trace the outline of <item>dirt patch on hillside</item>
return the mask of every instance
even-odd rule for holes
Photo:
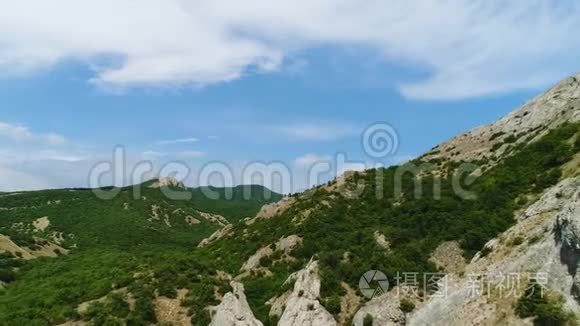
[[[34,221],[33,222],[33,227],[34,227],[36,231],[45,231],[50,225],[50,221],[47,215],[43,217],[39,218]]]
[[[176,292],[178,293],[177,298],[173,299],[161,296],[157,297],[154,301],[155,309],[155,313],[159,324],[164,325],[187,326],[192,325],[190,317],[188,317],[187,312],[187,308],[181,306],[181,301],[186,297],[188,290],[186,289],[180,289]]]
[[[458,241],[450,241],[442,243],[436,248],[431,257],[430,260],[432,262],[439,268],[447,272],[457,274],[461,273],[464,269],[466,264],[465,260],[463,256],[463,251],[460,247]]]
[[[0,251],[11,252],[9,253],[15,254],[19,253],[22,257],[24,259],[33,259],[34,257],[29,252],[22,248],[12,241],[9,237],[2,235],[0,235]]]

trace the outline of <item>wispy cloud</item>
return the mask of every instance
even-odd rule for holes
[[[156,142],[157,145],[166,145],[181,144],[194,143],[199,142],[199,139],[194,137],[189,137],[191,138],[182,138],[169,140],[165,140]]]
[[[315,124],[309,123],[297,123],[285,125],[280,125],[267,127],[270,132],[273,132],[293,140],[322,141],[329,141],[357,135],[359,131],[354,126],[338,123],[330,123],[326,122],[324,123]]]
[[[0,33],[0,72],[7,74],[27,73],[46,68],[71,58],[86,62],[94,72],[93,82],[108,88],[123,88],[139,86],[168,87],[191,85],[204,85],[237,79],[254,72],[269,72],[295,62],[293,56],[301,50],[329,44],[347,47],[358,46],[374,50],[377,56],[392,64],[412,66],[414,70],[424,72],[423,77],[410,82],[401,80],[398,87],[401,93],[410,98],[433,99],[453,99],[493,94],[522,89],[541,88],[575,70],[580,70],[580,38],[575,36],[580,28],[580,3],[576,1],[555,1],[523,0],[519,1],[469,0],[440,1],[432,0],[393,1],[321,0],[276,1],[275,5],[266,0],[235,2],[223,0],[167,1],[145,1],[136,8],[131,0],[65,0],[45,1],[21,0],[0,2],[0,19],[3,27]],[[103,64],[98,60],[104,55],[117,55],[124,59],[113,64]]]
[[[201,157],[205,156],[205,152],[201,151],[191,150],[187,151],[182,151],[177,153],[177,156],[183,158],[194,158]]]
[[[293,163],[295,167],[304,169],[305,168],[309,168],[319,163],[328,163],[332,162],[332,157],[327,155],[321,155],[310,153],[299,157],[295,159]]]
[[[167,155],[167,153],[156,151],[148,150],[142,152],[141,155],[143,157],[146,159],[157,159],[163,157]]]
[[[10,140],[20,142],[35,142],[41,144],[57,146],[55,145],[61,145],[67,142],[67,140],[64,136],[54,133],[38,133],[34,132],[24,125],[18,124],[9,123],[0,121],[0,138],[3,137],[7,138]]]

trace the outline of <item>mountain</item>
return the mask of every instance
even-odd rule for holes
[[[219,196],[215,199],[209,199],[201,188],[185,188],[182,184],[166,179],[147,181],[136,187],[132,186],[118,189],[118,194],[111,200],[99,199],[91,189],[69,189],[0,194],[0,279],[5,289],[0,290],[0,324],[57,324],[78,316],[75,308],[78,304],[107,294],[112,288],[124,288],[139,270],[150,271],[147,267],[187,258],[188,254],[205,238],[209,237],[215,231],[235,223],[241,218],[255,215],[263,205],[281,199],[281,195],[260,186],[243,186],[232,188],[212,188]],[[167,200],[162,190],[170,189],[191,194],[190,200]],[[244,189],[249,196],[245,200]]]
[[[358,325],[573,324],[580,309],[580,279],[576,273],[580,259],[580,78],[578,74],[563,81],[499,121],[453,138],[405,165],[350,173],[300,194],[284,197],[243,196],[243,188],[223,189],[204,188],[188,189],[193,198],[187,201],[169,200],[162,195],[163,187],[184,191],[184,186],[171,180],[155,180],[145,183],[137,200],[131,187],[125,188],[111,201],[98,200],[90,190],[65,190],[0,194],[0,234],[2,277],[5,289],[0,292],[0,325],[45,324],[145,325],[153,324],[202,325]],[[230,200],[212,200],[203,195],[210,191],[232,195]]]

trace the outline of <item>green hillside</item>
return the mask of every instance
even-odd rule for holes
[[[269,219],[263,218],[247,224],[241,218],[255,215],[261,205],[280,198],[277,194],[269,199],[257,196],[244,199],[242,188],[212,189],[222,194],[232,191],[231,199],[212,200],[204,197],[202,189],[190,189],[194,198],[189,201],[169,201],[156,189],[144,188],[140,198],[133,199],[132,188],[126,188],[112,201],[97,200],[89,190],[57,190],[0,195],[0,233],[9,237],[21,247],[43,247],[42,239],[54,241],[54,232],[62,232],[61,246],[71,253],[52,258],[39,258],[25,261],[7,253],[0,258],[5,289],[0,291],[0,325],[47,325],[82,320],[98,325],[145,325],[156,322],[153,300],[159,296],[177,298],[179,289],[188,289],[187,296],[181,301],[194,325],[207,325],[211,317],[205,307],[219,303],[217,298],[229,291],[228,281],[219,275],[218,270],[237,276],[243,263],[259,249],[270,246],[281,238],[296,235],[302,238],[302,245],[291,252],[292,259],[282,259],[279,252],[260,260],[260,269],[241,276],[248,300],[257,318],[267,325],[276,325],[277,316],[269,317],[267,300],[288,290],[284,282],[291,273],[300,269],[314,256],[320,261],[322,281],[321,302],[336,317],[340,312],[340,299],[344,292],[341,281],[357,289],[360,276],[371,269],[383,270],[393,283],[397,273],[408,271],[423,273],[438,271],[428,258],[435,248],[444,241],[454,240],[460,244],[466,258],[471,258],[488,241],[514,224],[514,212],[526,204],[525,198],[534,197],[563,177],[563,166],[577,158],[579,152],[580,124],[563,124],[534,142],[509,142],[509,150],[493,161],[469,162],[482,168],[482,175],[464,188],[476,197],[459,196],[453,189],[453,171],[463,162],[441,161],[428,163],[418,160],[410,162],[422,167],[420,188],[423,196],[416,196],[416,177],[410,174],[403,176],[401,197],[394,193],[397,167],[354,173],[341,185],[331,182],[293,197],[295,201],[288,209]],[[232,223],[231,234],[202,248],[196,248],[198,242],[223,226],[203,218],[200,212],[220,214]],[[44,231],[32,231],[33,223],[46,215],[51,223]],[[373,237],[377,231],[389,238],[389,250],[380,247]],[[85,311],[77,310],[78,304],[100,298]],[[440,199],[433,195],[434,185],[440,183]],[[382,196],[378,197],[376,191],[379,181],[384,185]],[[193,225],[185,220],[188,215],[200,222]],[[358,197],[348,195],[359,191]]]
[[[269,306],[265,304],[269,299],[286,291],[283,283],[291,273],[303,267],[312,256],[318,257],[321,264],[322,285],[321,298],[328,311],[336,315],[340,312],[340,297],[345,293],[339,282],[345,282],[357,290],[360,276],[370,269],[384,271],[393,285],[398,272],[417,272],[420,281],[423,273],[438,271],[428,258],[440,242],[454,240],[459,242],[467,259],[471,258],[488,241],[514,224],[514,211],[526,204],[521,198],[538,194],[561,179],[563,165],[579,154],[580,124],[564,124],[534,143],[514,146],[506,157],[493,167],[487,162],[471,162],[479,166],[487,167],[483,175],[467,188],[477,198],[462,198],[453,191],[452,176],[448,174],[441,177],[441,199],[434,198],[433,192],[436,175],[442,171],[453,171],[461,162],[444,162],[425,166],[421,180],[422,198],[415,198],[415,178],[409,174],[402,181],[403,196],[396,198],[393,190],[397,167],[355,173],[343,187],[355,191],[358,183],[365,185],[361,194],[353,198],[343,195],[349,192],[328,191],[324,186],[320,186],[297,198],[297,203],[278,217],[261,220],[246,228],[239,226],[238,235],[214,244],[199,254],[207,259],[214,258],[216,269],[225,270],[235,275],[243,262],[260,248],[275,242],[281,237],[295,234],[303,237],[303,245],[292,253],[296,261],[287,264],[274,258],[261,262],[261,266],[269,268],[273,275],[265,277],[259,272],[244,279],[248,299],[258,319],[272,325],[277,323],[268,317]],[[372,237],[377,230],[389,239],[390,250],[383,250]],[[380,177],[385,191],[380,199],[376,198],[377,181]],[[304,216],[304,212],[309,212],[308,217],[296,224],[295,216]],[[244,232],[253,236],[243,238]],[[413,161],[419,166],[425,162]]]
[[[100,200],[90,189],[72,189],[0,194],[0,235],[7,237],[18,246],[34,253],[44,251],[49,247],[51,256],[25,260],[21,252],[5,252],[0,258],[0,280],[6,283],[0,291],[0,324],[22,325],[27,324],[55,324],[79,317],[75,309],[79,303],[107,295],[113,288],[137,287],[130,293],[143,294],[143,309],[148,311],[151,281],[156,284],[164,279],[155,273],[169,266],[173,270],[181,268],[195,275],[197,263],[190,255],[199,242],[227,223],[236,223],[240,218],[255,215],[262,205],[280,199],[281,195],[274,193],[265,197],[261,194],[270,190],[253,185],[252,197],[244,199],[241,186],[231,189],[217,188],[211,189],[222,194],[218,199],[207,199],[198,188],[179,190],[191,192],[193,196],[191,200],[168,200],[160,189],[151,189],[146,182],[140,189],[140,196],[135,199],[133,187],[122,188],[117,196],[111,200]],[[50,224],[42,230],[35,228],[36,221],[46,217]],[[224,216],[221,221],[211,221],[201,215],[206,213]],[[147,317],[130,315],[125,318],[134,319],[137,324],[144,323]],[[135,276],[139,271],[143,272],[144,281]],[[222,196],[231,192],[232,197]],[[176,282],[170,275],[167,279]],[[58,243],[58,249],[51,249]]]

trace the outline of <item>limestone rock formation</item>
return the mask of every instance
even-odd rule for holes
[[[233,280],[230,284],[234,291],[226,293],[221,303],[216,307],[212,308],[212,320],[210,326],[263,326],[262,322],[256,319],[246,299],[243,285]]]
[[[293,291],[289,296],[285,306],[286,307],[279,321],[279,326],[333,326],[337,324],[333,317],[320,303],[318,299],[320,294],[320,287],[321,283],[319,275],[319,267],[317,261],[311,260],[307,266],[292,276],[296,279]]]
[[[199,249],[206,246],[226,236],[232,232],[233,226],[230,224],[228,224],[216,231],[211,235],[207,238],[202,240],[198,245]]]
[[[248,272],[258,267],[262,258],[267,257],[271,255],[276,251],[281,251],[286,255],[293,249],[303,241],[299,236],[295,235],[291,235],[281,239],[277,242],[269,246],[260,249],[245,262],[240,270]]]
[[[564,80],[543,94],[538,96],[510,114],[490,125],[483,126],[453,138],[430,151],[421,158],[426,161],[433,159],[443,159],[455,161],[471,161],[489,158],[495,155],[500,155],[507,149],[506,139],[515,137],[514,143],[527,143],[545,134],[548,130],[556,127],[567,121],[571,122],[580,121],[580,73]]]
[[[164,178],[159,178],[152,183],[149,187],[150,188],[173,187],[185,189],[186,188],[183,183],[174,178],[170,177],[162,177]]]
[[[571,311],[580,311],[577,270],[579,266],[578,243],[578,228],[580,217],[580,177],[565,179],[549,189],[534,203],[517,217],[518,223],[489,243],[490,253],[471,262],[465,268],[465,277],[459,277],[448,275],[446,281],[446,296],[432,297],[420,308],[408,316],[408,325],[489,325],[496,324],[519,325],[532,322],[522,320],[515,316],[513,308],[519,296],[515,295],[507,296],[498,294],[498,289],[505,285],[506,275],[517,276],[520,285],[514,289],[521,293],[529,278],[538,275],[546,275],[545,285],[547,289],[561,296],[564,300],[564,309]],[[495,291],[493,296],[474,292],[480,290],[473,283],[478,281],[475,277],[485,277],[486,287]],[[514,242],[515,237],[522,241]]]
[[[399,309],[400,302],[395,289],[392,291],[372,299],[363,306],[355,315],[353,321],[353,325],[358,326],[363,326],[364,320],[367,315],[372,315],[373,325],[383,325],[387,326],[400,325],[405,325],[405,314]]]

